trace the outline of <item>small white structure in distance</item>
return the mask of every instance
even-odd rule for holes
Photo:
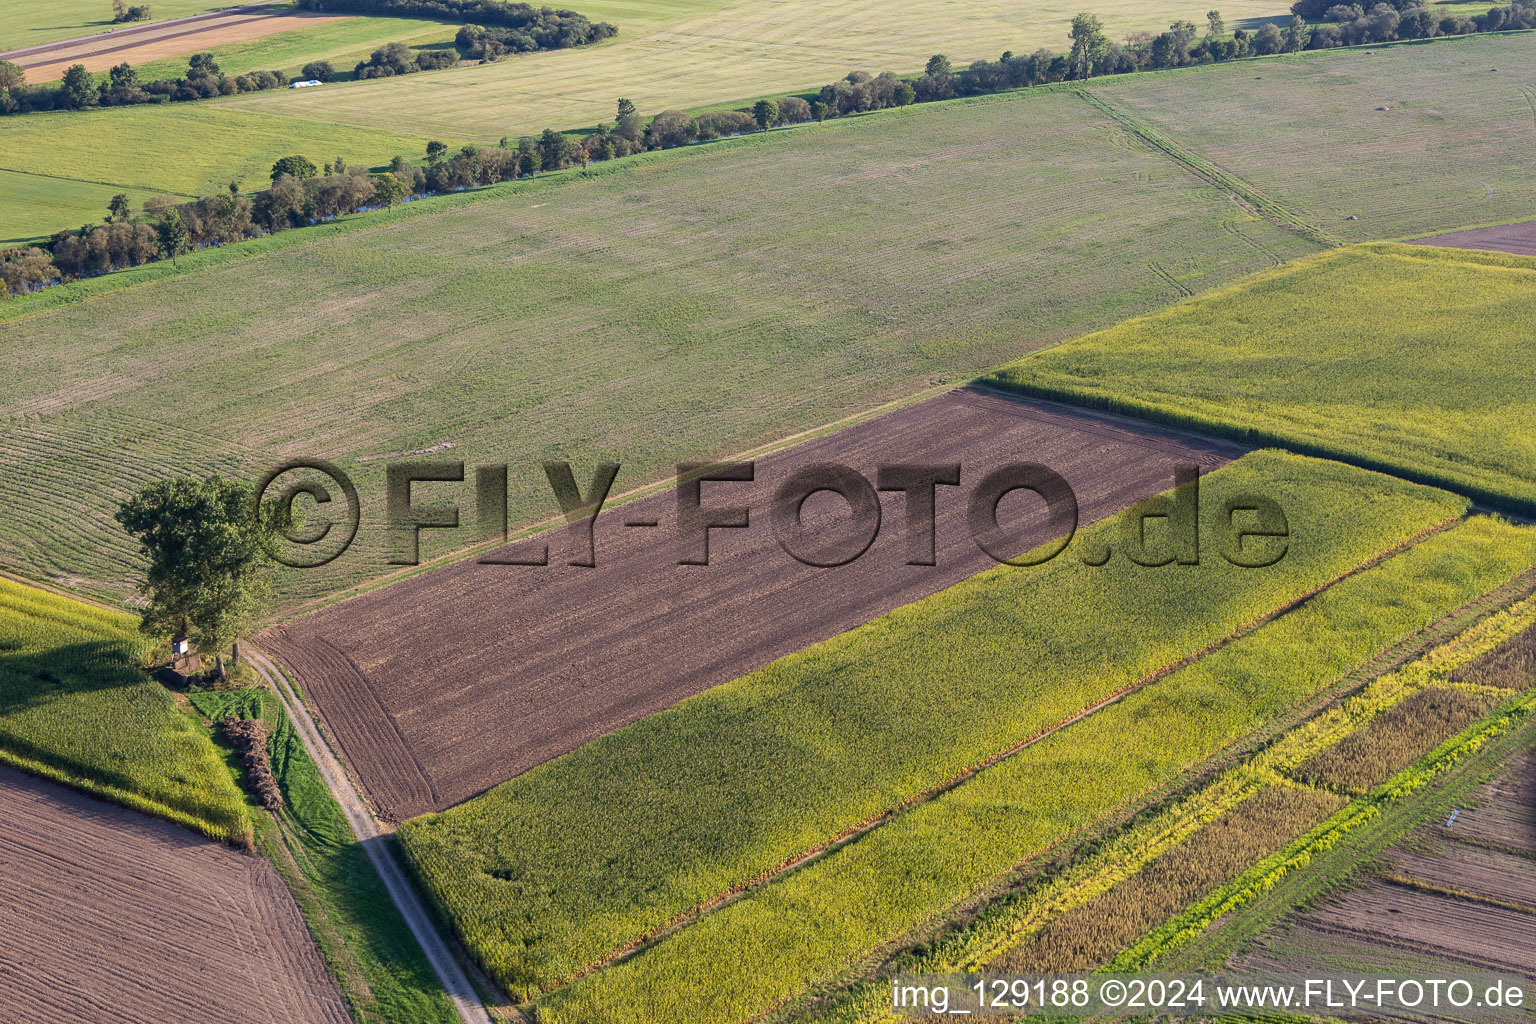
[[[307,80],[303,81],[297,81],[290,83],[289,88],[294,89],[321,86],[322,82],[318,80]]]

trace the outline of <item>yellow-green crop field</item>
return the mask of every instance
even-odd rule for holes
[[[285,581],[288,598],[319,596],[389,571],[383,526],[383,461],[362,459],[449,443],[453,459],[512,462],[512,521],[535,522],[557,512],[536,464],[545,458],[618,459],[625,488],[670,474],[675,461],[726,455],[999,366],[1040,345],[1141,314],[1315,249],[1312,242],[1253,215],[1134,138],[1075,94],[1043,92],[934,105],[656,154],[557,179],[535,179],[182,257],[180,274],[165,263],[0,303],[0,497],[0,565],[122,600],[136,571],[130,542],[111,519],[117,503],[150,478],[218,470],[254,479],[279,459],[301,454],[332,459],[353,474],[363,495],[364,526],[355,548],[332,565]],[[471,540],[429,536],[427,558]]]
[[[1530,515],[1536,507],[1536,343],[1536,258],[1378,243],[1325,253],[1160,314],[1124,324],[1018,362],[995,375],[998,382],[1020,390],[1352,461],[1453,489],[1496,506]]]
[[[1152,575],[1122,558],[1092,570],[1066,555],[1033,572],[1000,567],[590,744],[457,808],[406,824],[399,835],[468,943],[500,982],[522,995],[561,983],[677,916],[1057,723],[1328,583],[1430,527],[1459,515],[1465,504],[1443,493],[1345,466],[1262,451],[1208,476],[1201,495],[1210,528],[1225,496],[1261,491],[1287,508],[1299,541],[1276,566],[1261,571],[1234,567],[1213,553],[1197,567]],[[1115,537],[1117,522],[1091,527],[1082,543]]]
[[[1536,531],[1480,516],[1429,538],[1367,570],[1345,578],[1293,611],[1128,694],[1124,699],[1049,736],[809,863],[712,910],[633,955],[540,1000],[541,1019],[559,1022],[748,1021],[854,969],[873,953],[951,910],[1001,876],[1126,806],[1173,784],[1191,769],[1277,716],[1334,685],[1398,642],[1528,569],[1536,557]],[[969,646],[970,633],[957,628],[954,643]]]
[[[184,824],[226,841],[249,841],[251,827],[244,798],[209,738],[140,667],[147,647],[133,616],[99,608],[0,578],[0,762]]]

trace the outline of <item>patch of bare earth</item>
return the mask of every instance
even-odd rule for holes
[[[83,64],[88,71],[99,72],[124,62],[134,65],[191,54],[221,46],[240,43],[285,31],[307,28],[342,18],[303,12],[279,12],[245,11],[188,23],[174,22],[128,35],[119,34],[95,36],[22,57],[18,61],[26,71],[28,82],[41,83],[59,80],[73,64]]]
[[[1453,248],[1491,250],[1526,255],[1536,255],[1536,220],[1513,224],[1454,232],[1412,240],[1409,244],[1419,244]]]
[[[583,743],[948,586],[995,564],[975,545],[966,526],[968,496],[986,473],[1010,462],[1039,462],[1062,474],[1075,491],[1084,525],[1170,487],[1178,462],[1216,468],[1241,452],[1234,446],[1045,404],[962,389],[758,460],[754,482],[702,484],[704,507],[749,505],[751,528],[711,530],[709,565],[679,565],[675,491],[605,511],[596,522],[596,568],[572,567],[560,532],[498,552],[495,557],[536,554],[549,540],[550,567],[458,563],[301,617],[264,633],[258,640],[296,674],[383,816],[397,820],[449,807]],[[771,496],[789,473],[816,462],[844,463],[873,481],[880,465],[961,463],[961,487],[938,487],[936,566],[908,565],[905,498],[899,491],[881,492],[882,524],[874,544],[857,560],[836,569],[798,563],[780,547],[769,519]],[[1013,552],[1053,539],[1039,499],[1021,490],[998,506]],[[804,504],[804,523],[812,536],[825,539],[848,522],[848,506],[841,498],[819,493]]]
[[[35,1024],[208,1024],[347,1024],[351,1019],[288,890],[269,862],[210,842],[179,827],[101,802],[5,768],[0,770],[0,1019]]]

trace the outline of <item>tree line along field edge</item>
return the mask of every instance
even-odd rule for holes
[[[611,950],[784,863],[1001,751],[1222,638],[1460,513],[1466,505],[1440,492],[1296,456],[1261,451],[1208,476],[1202,506],[1230,488],[1263,487],[1290,496],[1296,514],[1323,523],[1283,578],[1200,566],[1155,577],[1156,587],[1130,583],[1137,568],[1120,559],[1099,570],[1076,564],[1070,554],[1038,569],[1032,594],[1051,593],[1063,606],[1100,608],[1105,621],[1132,623],[1119,633],[1107,626],[1081,636],[1079,625],[1020,608],[1016,569],[1000,567],[587,745],[450,811],[407,822],[398,833],[420,875],[493,975],[515,993],[548,986],[581,971]],[[992,664],[991,705],[1031,706],[1027,722],[1013,715],[972,730],[965,709],[978,697],[966,673],[933,675],[930,660],[907,657],[912,650],[947,650],[966,664]],[[1052,669],[1053,687],[1042,689],[1026,666],[1039,645]],[[689,840],[657,844],[656,820],[683,822]],[[1079,680],[1062,686],[1064,651],[1077,651]],[[536,946],[504,939],[526,928],[545,938]],[[1108,520],[1083,535],[1113,537],[1117,520]],[[1023,621],[1042,639],[1019,646]],[[674,747],[691,751],[686,759],[657,755]],[[588,863],[595,856],[609,867],[595,874]],[[1143,620],[1163,623],[1150,637]],[[893,705],[892,686],[909,695]],[[615,869],[630,880],[615,887]],[[502,909],[520,908],[510,923]],[[651,796],[634,801],[637,785]]]
[[[321,454],[348,466],[364,496],[364,529],[346,557],[285,584],[295,604],[382,574],[382,464],[373,456],[454,442],[456,458],[526,463],[561,445],[571,462],[617,456],[626,466],[620,486],[659,479],[680,460],[728,455],[874,408],[945,380],[964,381],[1029,347],[1159,306],[1182,292],[1212,286],[1312,247],[1304,240],[1244,212],[1143,149],[1113,144],[1072,95],[1054,93],[1028,100],[1031,118],[1061,141],[1044,150],[1001,134],[986,101],[959,101],[928,114],[878,116],[632,158],[629,167],[500,186],[485,196],[451,196],[183,257],[181,274],[168,261],[25,297],[0,307],[0,334],[27,340],[7,349],[0,445],[22,470],[0,486],[41,510],[65,492],[85,510],[65,535],[30,511],[0,524],[0,555],[33,578],[77,577],[127,596],[132,560],[109,509],[125,475],[218,470],[255,479],[272,457]],[[544,484],[519,471],[510,508],[512,522],[538,521],[555,512]],[[52,386],[32,368],[50,353],[74,352],[73,385]],[[1082,196],[1085,162],[1112,176],[1114,199],[1101,205]],[[143,346],[126,379],[106,355],[111,343]],[[747,204],[712,183],[733,172],[761,197]],[[474,266],[462,265],[463,236],[483,244]],[[525,412],[520,432],[498,413],[512,401]],[[1153,252],[1168,239],[1188,239],[1178,259]],[[309,306],[323,288],[333,315],[315,319]],[[432,535],[426,558],[464,547]],[[829,200],[858,193],[836,218],[823,216]],[[1010,215],[977,222],[966,212],[984,206]],[[668,266],[661,290],[644,266]],[[789,290],[802,297],[789,314],[779,297]],[[92,466],[93,487],[81,489],[80,465]],[[166,386],[181,396],[172,407],[160,400]],[[991,273],[976,272],[976,255],[987,255]],[[828,152],[822,131],[844,140]],[[943,195],[920,186],[944,181]]]
[[[693,1019],[724,1022],[751,1019],[856,966],[873,952],[958,904],[974,891],[1122,805],[1171,782],[1285,708],[1318,692],[1389,646],[1529,568],[1535,551],[1531,529],[1478,518],[1431,537],[1365,572],[1347,578],[1286,615],[999,763],[852,842],[678,930],[635,955],[538,1001],[544,1020],[635,1021],[635,1006],[645,1006],[641,1020]],[[1146,752],[1133,763],[1123,755],[1127,748]]]

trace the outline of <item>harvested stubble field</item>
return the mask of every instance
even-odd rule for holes
[[[0,760],[232,842],[249,841],[250,825],[243,796],[208,737],[140,667],[147,647],[133,616],[101,609],[0,578]]]
[[[660,154],[567,183],[540,181],[412,204],[406,209],[183,258],[196,272],[82,282],[105,289],[79,302],[55,301],[46,291],[0,308],[0,494],[14,512],[0,519],[0,561],[40,578],[83,577],[98,594],[124,599],[135,572],[130,541],[110,519],[118,501],[148,479],[216,469],[253,478],[287,455],[326,456],[354,474],[365,515],[358,545],[328,568],[293,575],[285,584],[290,599],[320,595],[385,573],[382,455],[451,443],[436,457],[512,463],[511,521],[539,521],[557,511],[537,465],[544,458],[622,461],[621,489],[670,474],[675,461],[726,456],[999,364],[1050,341],[1160,306],[1312,249],[1311,242],[1245,213],[1226,197],[1151,151],[1073,94],[1043,94],[943,105]],[[468,543],[429,534],[427,558]]]
[[[1533,532],[1480,518],[1433,537],[1365,572],[1348,577],[1290,613],[998,763],[851,842],[670,934],[632,958],[597,972],[540,1001],[541,1019],[556,1021],[743,1021],[861,964],[870,954],[951,909],[981,887],[1108,815],[1174,782],[1181,774],[1286,709],[1330,687],[1405,636],[1433,622],[1528,567],[1536,550]]]
[[[1500,508],[1536,513],[1536,339],[1528,328],[1536,317],[1536,258],[1378,243],[1353,247],[1310,258],[1152,317],[1136,320],[1023,360],[997,374],[997,382],[1021,391],[1258,443],[1274,444],[1370,466],[1449,488]]]
[[[1103,80],[1093,90],[1138,121],[1246,181],[1321,230],[1347,241],[1405,237],[1528,216],[1536,204],[1536,182],[1529,173],[1536,86],[1536,49],[1527,33],[1327,52],[1271,60],[1212,66],[1191,72],[1165,73],[1154,80]]]
[[[1219,506],[1221,494],[1260,488],[1283,501],[1311,538],[1270,571],[1239,571],[1221,561],[1147,577],[1120,557],[1093,569],[1069,554],[1037,569],[997,568],[583,747],[446,814],[407,823],[400,833],[420,869],[485,963],[515,992],[557,983],[635,938],[1006,750],[1319,586],[1448,516],[1458,507],[1444,495],[1356,471],[1273,453],[1255,453],[1205,479],[1201,507]],[[1105,522],[1087,533],[1115,543],[1117,524]]]
[[[100,72],[126,61],[136,67],[151,62],[239,43],[282,32],[301,31],[344,19],[305,11],[277,8],[233,11],[195,21],[173,24],[123,27],[104,38],[95,36],[10,57],[26,71],[27,81],[34,84],[59,80],[71,65],[83,64],[88,71]]]
[[[265,102],[254,96],[219,103],[233,110],[259,110],[294,118],[355,127],[396,128],[424,135],[464,137],[489,142],[505,135],[535,134],[544,127],[573,128],[612,119],[614,98],[626,95],[647,112],[743,100],[754,96],[816,87],[854,70],[918,72],[933,53],[946,53],[959,64],[978,58],[994,59],[1005,49],[1026,53],[1040,46],[1065,49],[1074,6],[989,0],[967,3],[961,16],[945,0],[911,0],[896,7],[874,0],[841,0],[832,4],[803,0],[646,0],[598,0],[570,5],[593,19],[617,23],[621,35],[603,46],[528,54],[494,63],[399,79],[345,85]],[[1202,22],[1206,11],[1191,2],[1151,3],[1146,0],[1107,0],[1095,9],[1116,36],[1139,29],[1162,29],[1181,16]],[[1269,0],[1238,0],[1223,10],[1229,19],[1288,15],[1284,4]]]
[[[994,564],[968,535],[965,497],[987,473],[1022,457],[1049,465],[1072,485],[1084,525],[1171,487],[1177,462],[1217,468],[1242,450],[1165,431],[1127,431],[1111,420],[1005,397],[961,390],[794,447],[758,462],[752,484],[704,483],[705,506],[747,504],[754,525],[745,531],[714,530],[707,566],[684,565],[673,490],[601,514],[595,530],[595,568],[571,567],[564,533],[547,534],[485,557],[505,560],[549,553],[551,567],[495,566],[469,560],[352,599],[270,629],[258,639],[303,683],[381,812],[394,821],[449,807],[612,730],[965,579]],[[803,565],[781,549],[768,519],[772,495],[791,473],[824,461],[848,465],[872,481],[881,464],[961,465],[961,488],[938,488],[935,566],[908,565],[903,496],[887,491],[878,540],[855,562],[832,569]],[[1039,499],[1018,497],[1000,506],[1011,554],[1054,539]],[[848,505],[825,494],[801,510],[808,534],[827,539],[848,523]],[[655,529],[627,528],[629,521],[657,522]]]
[[[34,1024],[204,1024],[212,1017],[232,1024],[286,1022],[350,1024],[351,1019],[284,883],[269,862],[199,838],[173,825],[110,806],[0,766],[0,924],[0,1006],[6,1019]]]

